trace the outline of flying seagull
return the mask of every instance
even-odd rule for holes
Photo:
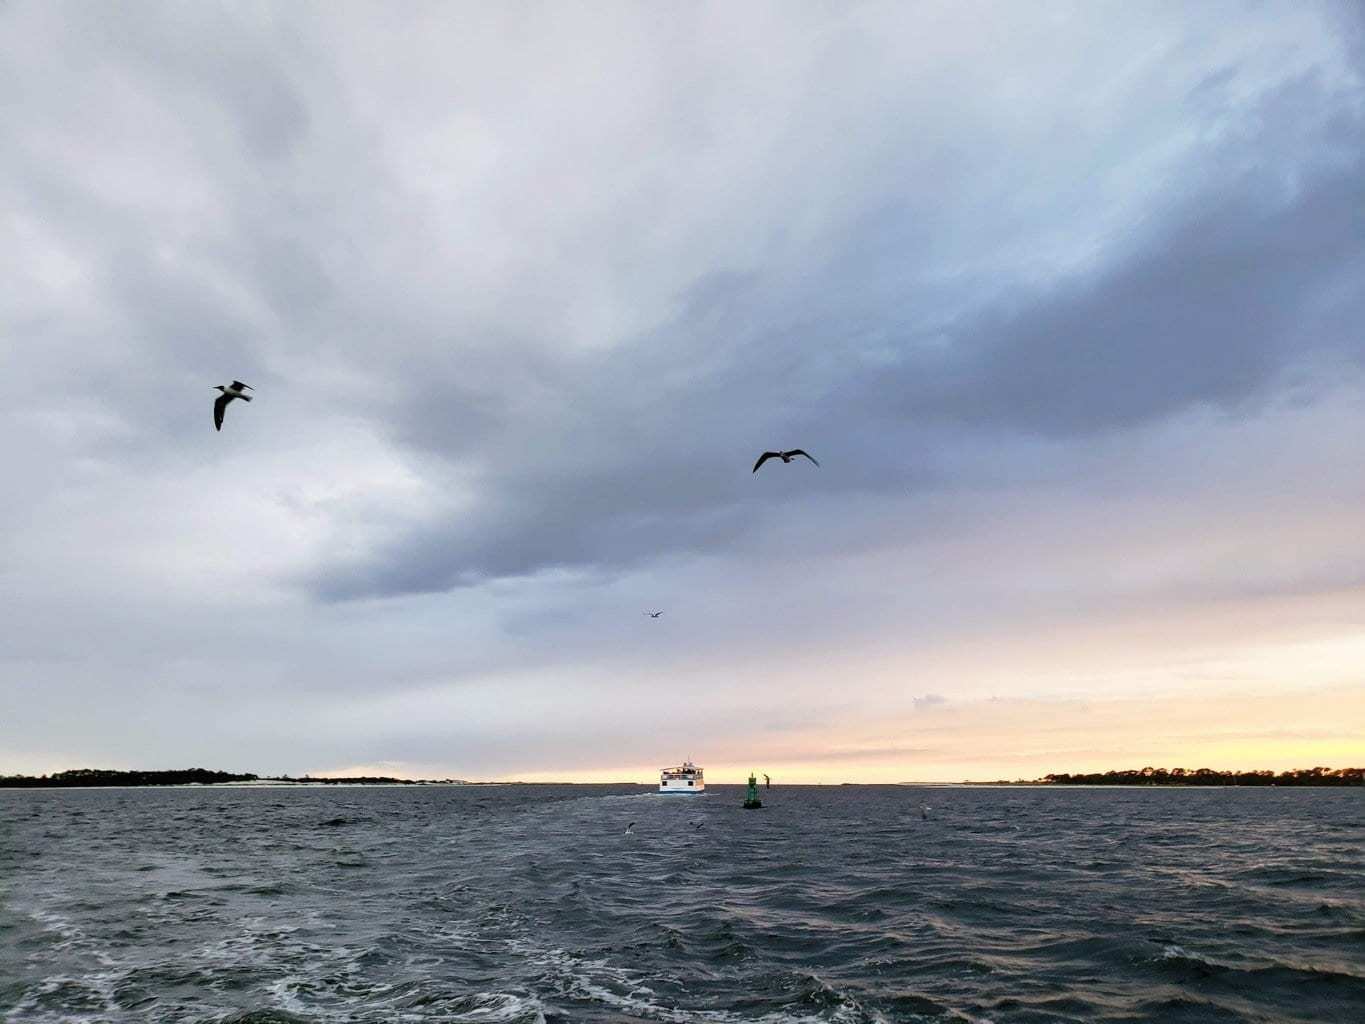
[[[659,618],[663,613],[662,611],[644,611],[643,614],[653,619]]]
[[[230,401],[238,397],[248,402],[252,400],[251,396],[245,394],[244,390],[255,390],[235,379],[229,386],[215,386],[223,394],[214,402],[214,420],[216,430],[221,431],[225,410]]]
[[[766,451],[760,456],[753,468],[754,474],[769,458],[779,458],[785,463],[790,463],[797,456],[804,456],[818,466],[819,462],[802,449],[795,449],[784,452]]]

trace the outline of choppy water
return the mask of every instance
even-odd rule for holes
[[[600,1021],[706,1022],[1023,1021],[1365,1021],[1365,792],[1316,790],[1138,790],[936,789],[897,787],[773,788],[762,812],[741,811],[739,789],[715,787],[704,798],[659,797],[624,787],[484,787],[412,789],[211,789],[0,791],[0,1019],[5,1021],[470,1022]]]

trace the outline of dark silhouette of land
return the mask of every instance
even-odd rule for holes
[[[1365,785],[1365,768],[1315,768],[1284,771],[1221,771],[1204,768],[1191,770],[1147,767],[1139,770],[1111,771],[1100,773],[1054,773],[1035,780],[1024,780],[966,783],[980,785],[1054,786],[1059,785],[1348,787]],[[291,785],[489,785],[456,779],[418,780],[371,776],[317,778],[313,777],[267,776],[193,768],[178,770],[147,771],[143,770],[77,769],[41,776],[0,776],[0,788],[59,788],[133,786],[214,785],[252,783]]]
[[[1145,767],[1139,770],[1114,771],[1079,774],[1060,773],[1043,776],[1036,784],[1059,785],[1149,785],[1172,786],[1225,786],[1328,787],[1365,785],[1365,768],[1330,769],[1326,767],[1292,770],[1276,773],[1272,771],[1220,771],[1204,768],[1192,770]]]
[[[0,788],[61,788],[127,786],[207,785],[259,782],[265,783],[342,785],[346,784],[397,785],[466,784],[459,780],[415,780],[365,776],[340,778],[261,777],[252,773],[234,773],[194,768],[179,770],[151,771],[126,771],[103,769],[77,769],[41,776],[0,776]]]

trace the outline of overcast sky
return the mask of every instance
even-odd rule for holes
[[[1365,20],[1354,2],[735,4],[90,4],[22,1],[0,4],[0,363],[7,383],[0,419],[0,772],[93,766],[509,778],[640,779],[688,755],[726,782],[753,768],[804,781],[990,778],[1147,765],[1280,768],[1365,762]],[[214,433],[211,387],[238,378],[257,388]],[[764,448],[799,446],[821,461],[749,470]]]

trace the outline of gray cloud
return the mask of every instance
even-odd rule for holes
[[[1205,196],[1169,234],[1152,240],[1136,258],[1095,280],[1080,281],[1021,310],[990,310],[961,330],[960,356],[945,366],[920,367],[915,377],[952,381],[947,390],[907,387],[906,411],[1061,435],[1127,427],[1204,403],[1229,408],[1265,395],[1287,369],[1318,357],[1341,355],[1358,362],[1365,352],[1357,333],[1344,328],[1365,310],[1360,293],[1341,286],[1365,265],[1365,213],[1360,206],[1358,184],[1364,167],[1358,162],[1324,180],[1309,180],[1287,204],[1266,210],[1253,180],[1242,195]],[[1351,137],[1364,138],[1360,124],[1351,124]]]
[[[1041,294],[1020,291],[945,325],[941,343],[922,347],[899,308],[874,291],[866,308],[846,309],[845,285],[864,268],[853,258],[815,269],[813,294],[767,299],[761,280],[729,277],[700,284],[676,321],[625,348],[556,365],[528,384],[542,399],[533,409],[508,398],[500,411],[469,397],[453,375],[432,377],[388,412],[411,443],[459,458],[473,429],[493,464],[481,478],[483,507],[462,520],[429,525],[358,564],[322,570],[317,590],[330,597],[425,591],[566,566],[614,567],[736,544],[768,523],[755,481],[746,478],[745,457],[772,444],[800,443],[824,452],[830,464],[815,480],[801,480],[806,492],[897,491],[936,482],[926,459],[910,454],[927,443],[954,445],[948,426],[1012,437],[1085,435],[1134,427],[1207,404],[1231,410],[1275,396],[1296,368],[1365,355],[1355,330],[1365,303],[1350,283],[1365,265],[1365,217],[1359,202],[1360,161],[1355,155],[1343,166],[1305,166],[1290,190],[1279,168],[1253,167],[1229,182],[1199,189],[1119,248],[1115,260],[1055,281]],[[1274,95],[1259,112],[1298,144],[1297,125],[1328,100],[1319,89],[1298,83],[1295,103]],[[760,332],[721,357],[707,356],[709,345],[737,324],[787,320],[794,302],[805,302],[810,320],[776,336]],[[1306,149],[1335,155],[1343,139],[1365,140],[1361,120],[1331,117]],[[845,334],[849,322],[881,336],[901,338],[886,358],[871,356]],[[702,295],[714,320],[700,316]]]

